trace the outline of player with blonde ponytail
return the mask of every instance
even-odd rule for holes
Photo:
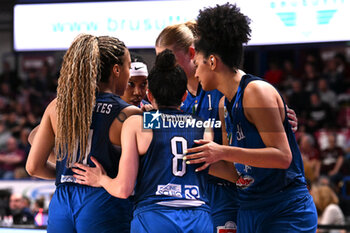
[[[97,87],[98,71],[100,64],[99,57],[98,38],[86,35],[80,40],[75,40],[65,55],[58,83],[56,108],[57,114],[57,132],[55,144],[56,151],[55,152],[60,160],[64,159],[67,155],[69,164],[74,160],[73,153],[77,146],[76,142],[78,141],[81,148],[81,156],[79,156],[79,163],[85,158],[86,148],[89,130],[92,119],[92,111],[95,104],[95,92]],[[80,62],[83,61],[88,61],[90,58],[91,62]]]
[[[116,38],[105,36],[96,37],[91,35],[82,34],[75,39],[64,56],[57,89],[57,97],[47,107],[32,143],[32,147],[27,160],[26,169],[31,176],[46,179],[56,179],[56,190],[50,204],[49,211],[48,232],[82,233],[97,232],[129,232],[132,206],[129,200],[116,198],[107,193],[103,188],[96,188],[78,184],[73,176],[72,168],[74,163],[80,163],[90,166],[94,166],[90,159],[91,154],[98,159],[103,166],[107,175],[114,178],[117,174],[120,155],[120,136],[123,123],[127,117],[134,114],[141,113],[141,110],[124,102],[119,96],[123,95],[129,76],[130,62],[130,54],[124,43]],[[50,153],[54,149],[56,158],[56,167],[48,161]]]

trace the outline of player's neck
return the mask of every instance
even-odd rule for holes
[[[113,92],[109,85],[110,84],[100,82],[98,85],[98,92],[103,93],[111,93],[115,94],[115,92]]]
[[[244,74],[244,72],[240,72],[238,69],[237,72],[231,72],[223,73],[221,78],[221,82],[218,87],[217,89],[229,100],[232,100],[236,93],[242,77]]]
[[[187,90],[194,96],[198,95],[197,94],[198,87],[199,83],[198,79],[193,76],[193,77],[188,78],[187,86]]]

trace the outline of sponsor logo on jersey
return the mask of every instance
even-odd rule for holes
[[[227,118],[228,116],[228,112],[226,106],[224,106],[224,118]]]
[[[236,223],[232,221],[227,221],[229,222],[226,222],[224,226],[220,226],[216,227],[217,229],[217,233],[236,233],[237,229],[237,227]]]
[[[198,101],[196,100],[194,105],[192,107],[192,114],[195,115],[197,111],[198,105]]]
[[[245,135],[244,135],[242,127],[240,123],[238,123],[237,126],[237,131],[236,136],[238,141],[239,141],[245,138]]]
[[[248,173],[250,171],[248,170],[252,170],[251,166],[247,165],[246,164],[244,169],[245,173]]]
[[[76,178],[70,175],[61,175],[61,183],[70,182],[75,183],[76,182]]]
[[[198,186],[192,185],[185,185],[184,189],[185,193],[185,198],[188,199],[196,199],[200,198],[200,194]]]
[[[230,145],[232,145],[232,140],[233,136],[232,138],[232,132],[230,132],[227,137],[228,137],[229,146]]]
[[[236,182],[237,187],[243,189],[245,189],[254,183],[254,178],[250,176],[246,175],[242,176],[240,176],[238,180]]]
[[[177,184],[172,184],[170,183],[166,185],[158,185],[157,188],[156,195],[161,195],[177,197],[182,197],[182,192],[181,185]]]

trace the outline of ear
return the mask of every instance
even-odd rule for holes
[[[216,68],[217,64],[217,59],[214,55],[210,55],[209,58],[209,62],[211,70],[214,70]]]
[[[189,52],[188,50],[191,61],[193,59],[194,59],[195,54],[195,50],[193,46],[190,46],[189,48]]]
[[[149,90],[150,89],[147,89],[146,94],[149,101],[149,102],[153,102],[154,98],[152,94]]]
[[[115,77],[119,77],[121,68],[119,64],[115,64],[112,68],[112,71]]]
[[[186,100],[188,93],[188,91],[186,90],[181,100],[181,102],[184,102]]]

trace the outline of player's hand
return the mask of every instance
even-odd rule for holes
[[[154,109],[153,105],[149,104],[145,104],[141,106],[141,110],[144,112],[148,112],[149,111],[154,110]]]
[[[72,170],[75,174],[72,176],[76,178],[76,183],[81,184],[88,185],[94,187],[101,187],[100,180],[102,176],[106,174],[105,170],[104,169],[100,163],[93,157],[91,157],[91,161],[97,166],[95,167],[90,167],[82,164],[76,163],[73,165],[78,168],[72,168]]]
[[[298,120],[296,114],[294,110],[289,108],[287,105],[286,107],[288,120],[292,127],[292,131],[295,133],[297,131],[298,127]]]
[[[209,167],[209,165],[218,161],[221,160],[220,157],[222,154],[222,149],[220,145],[212,141],[208,140],[200,139],[202,140],[196,140],[194,141],[195,143],[200,145],[200,146],[188,149],[183,159],[186,160],[186,164],[193,164],[204,163],[201,167],[197,168],[196,171],[197,172],[201,171]]]

